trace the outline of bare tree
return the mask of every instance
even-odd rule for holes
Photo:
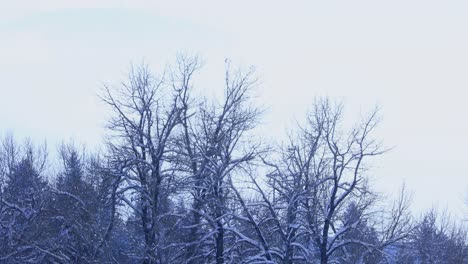
[[[162,220],[167,211],[168,199],[172,191],[172,183],[174,176],[172,168],[168,159],[169,155],[168,143],[176,126],[180,124],[183,107],[179,103],[183,91],[178,89],[166,90],[169,88],[163,76],[158,79],[150,73],[149,68],[143,65],[131,71],[128,82],[122,84],[120,89],[113,90],[108,87],[105,88],[105,94],[102,98],[113,110],[114,116],[109,123],[109,127],[112,132],[111,139],[108,144],[115,158],[119,160],[125,164],[123,182],[118,194],[134,212],[139,219],[144,239],[144,246],[143,263],[158,263],[165,262],[165,234],[162,228]]]
[[[255,126],[260,111],[250,105],[250,92],[256,81],[253,70],[246,73],[234,72],[228,66],[225,77],[225,92],[223,101],[219,104],[211,104],[206,101],[202,102],[192,115],[184,112],[184,120],[183,151],[187,161],[186,166],[190,174],[189,181],[190,190],[193,200],[191,208],[190,239],[187,249],[187,262],[192,263],[204,261],[202,257],[213,256],[216,263],[223,263],[227,260],[226,249],[227,215],[229,215],[228,200],[230,187],[229,183],[232,176],[240,168],[254,158],[257,152],[256,145],[248,143],[247,132]],[[212,251],[208,246],[211,242],[214,246]]]
[[[297,261],[310,262],[319,257],[321,263],[327,263],[334,253],[348,244],[359,244],[363,246],[370,246],[360,239],[345,239],[345,234],[356,228],[361,222],[363,214],[359,214],[351,221],[340,221],[340,217],[351,203],[361,200],[359,204],[364,211],[372,201],[371,194],[367,188],[364,164],[367,158],[379,155],[383,153],[378,143],[371,138],[371,134],[378,124],[377,111],[373,112],[347,132],[343,131],[340,126],[342,118],[342,105],[334,104],[327,99],[316,101],[305,125],[296,136],[291,136],[288,145],[280,150],[276,158],[264,159],[264,163],[270,167],[271,171],[267,174],[268,185],[271,189],[271,193],[264,192],[258,183],[254,182],[264,202],[264,206],[270,211],[270,220],[275,228],[270,231],[278,234],[278,258],[283,263],[292,263]]]

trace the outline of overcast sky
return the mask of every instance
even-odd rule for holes
[[[0,135],[11,129],[18,137],[29,136],[36,140],[47,140],[52,150],[56,143],[70,138],[92,146],[99,144],[104,130],[105,113],[96,96],[103,83],[115,84],[124,79],[130,63],[144,61],[158,71],[173,60],[177,52],[197,53],[205,59],[205,66],[199,77],[200,88],[215,93],[221,89],[225,58],[230,58],[234,64],[244,66],[255,65],[261,81],[259,102],[269,108],[263,120],[265,136],[281,138],[287,126],[302,118],[316,96],[329,96],[345,101],[348,117],[359,117],[359,113],[378,105],[382,108],[383,121],[377,136],[394,149],[376,162],[373,170],[374,186],[380,191],[391,194],[404,182],[414,193],[414,207],[417,212],[433,206],[448,207],[452,213],[460,217],[467,216],[468,176],[468,105],[467,101],[468,73],[468,1],[395,0],[389,1],[164,1],[169,4],[158,4],[141,1],[73,1],[47,1],[2,1],[0,15]]]

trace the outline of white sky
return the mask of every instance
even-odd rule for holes
[[[57,142],[71,138],[94,146],[101,141],[105,114],[96,96],[103,83],[116,83],[124,79],[130,62],[145,61],[157,70],[173,60],[177,52],[198,53],[207,61],[200,78],[201,87],[212,92],[221,89],[225,57],[242,66],[255,65],[261,78],[260,103],[270,108],[263,121],[269,137],[281,137],[294,118],[301,120],[315,96],[326,95],[345,100],[347,111],[353,117],[377,104],[381,106],[384,119],[378,135],[389,146],[395,146],[394,150],[379,159],[375,166],[374,184],[377,190],[389,193],[396,191],[403,181],[414,193],[414,208],[418,212],[432,206],[445,207],[460,217],[467,217],[467,207],[464,203],[468,195],[468,133],[466,93],[468,81],[468,1],[433,1],[429,0],[359,1],[225,1],[166,1],[162,4],[145,1],[69,1],[1,1],[0,14],[0,134],[10,129],[19,137],[29,136],[36,140],[47,139],[52,150]]]

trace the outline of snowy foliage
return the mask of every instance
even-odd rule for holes
[[[264,144],[254,133],[262,111],[253,105],[252,90],[257,83],[254,70],[237,71],[228,66],[225,73],[224,97],[220,99],[193,97],[193,79],[202,64],[196,57],[180,56],[176,65],[163,75],[156,76],[145,66],[136,67],[131,72],[127,81],[116,87],[105,87],[101,98],[113,114],[108,123],[107,148],[98,155],[79,150],[72,143],[59,147],[60,167],[54,174],[47,167],[47,152],[45,146],[35,146],[29,142],[20,145],[10,136],[2,138],[0,148],[0,263],[217,263],[282,263],[286,264],[301,263],[468,263],[467,229],[431,212],[416,221],[409,212],[409,198],[404,188],[391,206],[383,206],[369,184],[369,162],[386,151],[373,136],[379,121],[378,110],[372,111],[349,127],[343,126],[343,106],[325,98],[315,100],[304,124],[293,129],[287,142],[276,147]]]

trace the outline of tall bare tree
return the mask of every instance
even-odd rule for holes
[[[142,65],[132,70],[127,81],[116,90],[106,87],[103,99],[112,109],[114,116],[110,121],[109,127],[112,132],[111,139],[109,146],[115,158],[123,162],[125,174],[119,194],[128,207],[132,208],[139,220],[144,239],[143,263],[164,263],[167,257],[165,249],[166,244],[164,231],[168,229],[162,229],[162,220],[166,213],[171,193],[174,176],[169,158],[170,150],[168,144],[177,125],[180,124],[183,107],[179,102],[183,91],[176,88],[171,88],[162,76],[158,78],[151,74],[147,66]]]
[[[256,82],[253,69],[245,73],[234,71],[228,65],[225,75],[224,97],[221,103],[210,103],[206,100],[200,103],[191,115],[184,112],[184,120],[183,150],[187,161],[186,166],[190,174],[189,180],[190,192],[192,196],[190,231],[190,240],[186,251],[187,263],[194,263],[204,262],[203,257],[209,256],[213,258],[215,263],[224,263],[227,258],[226,254],[227,218],[229,211],[229,183],[233,174],[254,158],[258,150],[256,145],[248,141],[247,134],[255,126],[260,111],[250,105],[251,91]],[[214,247],[210,248],[212,242]]]
[[[348,131],[344,131],[341,126],[342,116],[342,105],[333,103],[327,99],[322,99],[315,102],[312,112],[308,116],[305,126],[301,127],[297,134],[292,134],[286,147],[282,148],[275,157],[263,160],[271,169],[267,176],[270,193],[265,192],[258,183],[254,182],[264,202],[265,207],[270,211],[270,220],[276,228],[271,230],[278,234],[277,255],[281,263],[293,263],[297,261],[310,262],[319,257],[321,263],[327,263],[334,253],[348,244],[359,244],[363,246],[368,246],[363,240],[355,239],[346,239],[346,234],[354,229],[362,222],[364,214],[359,214],[348,221],[340,221],[340,217],[349,205],[358,201],[363,210],[367,208],[372,201],[372,196],[367,187],[367,180],[365,162],[370,157],[379,155],[384,152],[376,141],[372,139],[372,133],[378,123],[377,111],[375,111],[358,123]]]

